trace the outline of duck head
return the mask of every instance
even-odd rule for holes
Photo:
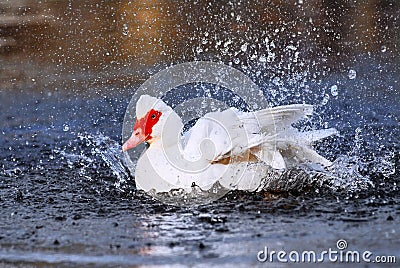
[[[148,142],[151,147],[151,144],[161,139],[162,135],[167,136],[169,127],[164,126],[173,124],[175,122],[171,122],[171,118],[179,117],[178,118],[180,122],[180,117],[167,105],[161,100],[151,96],[147,95],[142,95],[139,99],[136,105],[136,120],[131,137],[123,144],[122,149],[124,151],[131,149],[144,142]]]

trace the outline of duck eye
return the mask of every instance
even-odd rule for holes
[[[151,117],[153,119],[157,118],[156,117],[156,114],[152,114]]]

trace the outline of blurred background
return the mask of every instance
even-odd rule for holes
[[[221,61],[256,77],[255,80],[263,81],[271,79],[275,76],[295,75],[306,70],[317,76],[327,71],[342,70],[356,61],[359,55],[379,57],[391,63],[399,61],[400,33],[400,1],[395,0],[335,1],[326,0],[210,1],[165,1],[157,0],[135,1],[122,0],[116,1],[95,0],[91,1],[25,0],[0,0],[0,89],[30,88],[53,89],[84,88],[108,84],[123,87],[148,78],[154,71],[175,63],[197,60]]]

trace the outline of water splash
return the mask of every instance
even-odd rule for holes
[[[359,161],[357,159],[343,156],[337,159],[332,166],[325,168],[316,164],[303,164],[283,171],[271,169],[264,170],[265,174],[258,187],[256,192],[265,192],[275,194],[279,194],[288,193],[297,195],[307,193],[321,194],[326,193],[341,195],[344,194],[345,197],[357,196],[359,192],[374,188],[373,182],[366,176],[361,175],[358,169],[358,165]],[[208,190],[204,190],[196,185],[192,186],[191,192],[188,192],[183,189],[174,189],[168,192],[157,192],[153,189],[147,193],[156,199],[168,204],[178,206],[190,206],[210,203],[232,191],[222,186],[218,181]],[[256,194],[254,192],[248,194]]]
[[[58,149],[54,149],[53,152],[61,156],[63,160],[65,160],[69,168],[79,168],[79,175],[89,180],[93,180],[88,170],[93,168],[97,169],[99,165],[103,162],[109,169],[116,178],[114,185],[119,190],[124,191],[124,186],[131,177],[129,171],[126,167],[125,159],[123,156],[120,143],[101,133],[95,135],[87,133],[78,133],[76,141],[84,142],[83,146],[89,148],[89,150],[68,150],[68,148]]]
[[[92,154],[100,156],[101,158],[111,170],[118,180],[114,184],[117,188],[122,190],[121,185],[125,183],[130,177],[129,171],[126,167],[125,159],[123,155],[120,143],[108,137],[101,133],[94,136],[86,134],[77,136],[82,140],[85,140],[90,147],[92,147]]]
[[[192,186],[191,192],[188,192],[183,189],[174,189],[168,192],[157,192],[154,190],[149,191],[148,194],[156,199],[161,201],[164,203],[177,206],[189,206],[207,204],[212,202],[227,194],[230,190],[223,187],[217,180],[210,189],[204,190],[199,187],[195,185]]]
[[[373,183],[368,176],[363,176],[360,172],[360,160],[358,157],[340,156],[334,161],[332,166],[328,167],[327,170],[328,171],[333,183],[333,190],[340,190],[338,189],[346,190],[350,192],[366,190],[370,187],[374,187]]]

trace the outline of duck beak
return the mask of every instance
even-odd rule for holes
[[[123,152],[124,152],[135,147],[145,141],[146,138],[140,128],[139,128],[134,131],[129,139],[123,144],[122,148]]]

